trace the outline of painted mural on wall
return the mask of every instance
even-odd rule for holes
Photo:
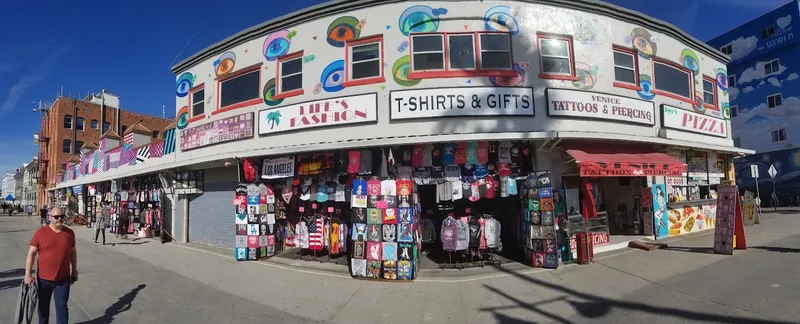
[[[760,177],[759,182],[759,189],[764,206],[769,206],[769,198],[772,194],[773,182],[768,173],[770,166],[775,166],[777,173],[775,180],[775,191],[779,198],[780,204],[788,204],[793,200],[797,203],[797,197],[800,197],[800,148],[795,148],[786,150],[750,155],[735,159],[734,161],[735,167],[736,183],[741,193],[745,190],[756,192],[756,187],[755,180],[751,176],[750,169],[753,164],[758,168]]]
[[[439,16],[448,13],[448,10],[444,8],[434,8],[424,5],[416,5],[408,8],[400,15],[398,22],[398,29],[402,34],[407,36],[411,33],[437,32],[439,25]]]

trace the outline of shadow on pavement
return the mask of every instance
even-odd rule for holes
[[[118,299],[119,300],[107,308],[105,312],[101,317],[88,321],[80,323],[78,324],[107,324],[113,322],[115,316],[131,309],[132,303],[136,297],[139,291],[145,288],[147,286],[145,284],[141,284],[135,288]]]
[[[110,243],[108,244],[117,245],[139,245],[144,244],[150,242],[148,241],[143,241],[141,242],[124,242]]]
[[[664,247],[659,250],[675,251],[682,252],[698,253],[705,254],[713,254],[714,252],[714,248],[712,247]]]
[[[558,323],[571,324],[571,321],[548,309],[545,305],[556,301],[565,300],[573,307],[576,313],[584,317],[592,319],[600,318],[607,315],[613,309],[638,311],[658,316],[671,317],[688,322],[707,322],[741,324],[783,324],[787,322],[721,315],[709,314],[680,309],[650,305],[645,303],[607,298],[576,290],[569,287],[559,285],[532,277],[512,272],[500,267],[495,267],[498,271],[507,273],[532,284],[562,292],[567,295],[547,300],[531,303],[484,284],[485,288],[502,296],[513,304],[500,306],[479,308],[478,310],[484,312],[492,312],[499,323],[529,323],[498,313],[499,310],[514,309],[520,308],[540,314],[551,319],[552,322]]]
[[[18,269],[8,270],[0,272],[0,278],[4,278],[21,276],[24,275],[24,269],[20,268],[16,268]]]
[[[749,248],[765,250],[771,252],[790,253],[800,253],[800,249],[794,248],[779,247],[759,246],[753,246]]]
[[[0,281],[0,290],[11,289],[16,288],[20,286],[23,280],[24,279],[19,278],[18,279],[14,279],[2,281]]]

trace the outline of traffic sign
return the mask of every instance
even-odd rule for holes
[[[775,179],[776,174],[777,176],[777,170],[775,169],[774,165],[775,164],[771,165],[768,171],[768,173],[772,179]]]
[[[758,167],[756,164],[751,164],[750,167],[751,174],[752,178],[758,179],[759,178],[759,174]]]

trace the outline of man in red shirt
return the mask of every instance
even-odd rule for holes
[[[38,291],[38,308],[39,324],[45,324],[49,322],[49,316],[51,296],[54,294],[57,324],[68,324],[68,310],[67,305],[69,297],[70,285],[78,279],[77,262],[77,256],[74,232],[63,224],[64,215],[60,208],[56,207],[50,210],[51,223],[47,226],[42,227],[37,230],[30,241],[30,248],[27,256],[24,283],[29,286],[34,279],[31,274],[35,257],[38,253],[37,275]]]

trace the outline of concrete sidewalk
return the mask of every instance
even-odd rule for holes
[[[710,287],[707,292],[689,287],[670,287],[668,283],[688,273],[707,273],[716,265],[729,262],[746,262],[748,256],[770,256],[774,253],[761,249],[737,251],[734,257],[704,253],[713,245],[713,231],[671,242],[670,249],[650,252],[629,250],[606,256],[591,265],[577,265],[548,270],[514,267],[456,270],[435,270],[412,282],[392,283],[350,279],[344,267],[293,260],[299,267],[277,262],[236,262],[229,251],[176,243],[164,244],[149,239],[104,246],[94,243],[91,229],[77,228],[81,281],[74,286],[72,299],[90,319],[113,316],[115,323],[152,323],[157,320],[169,323],[227,323],[272,322],[298,323],[309,321],[336,323],[570,323],[594,320],[627,311],[637,314],[643,322],[662,317],[670,322],[689,322],[699,318],[712,322],[745,323],[766,323],[793,322],[800,314],[796,308],[779,314],[769,307],[741,307],[736,300],[714,292],[714,280],[697,283],[697,287]],[[23,219],[5,217],[0,224],[1,272],[24,266],[24,248],[36,224]],[[793,238],[800,227],[800,214],[767,214],[762,219],[762,225],[746,228],[749,246],[763,246]],[[629,299],[644,292],[657,295],[644,299]],[[7,300],[7,291],[0,291],[0,305]],[[657,299],[667,297],[683,300],[671,302]],[[111,235],[108,242],[120,242]],[[117,312],[127,307],[135,311]]]

